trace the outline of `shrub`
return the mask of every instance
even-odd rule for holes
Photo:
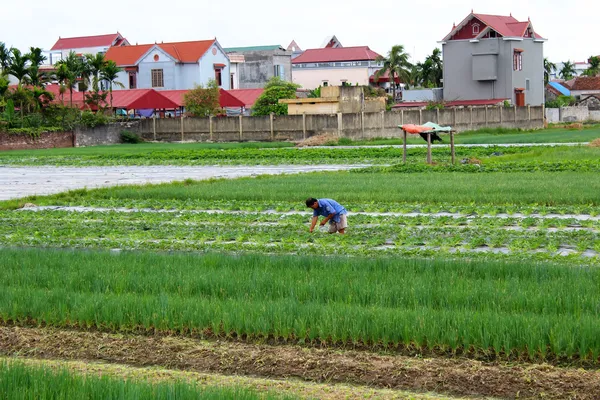
[[[121,141],[124,143],[135,144],[142,143],[143,139],[135,133],[130,131],[124,130],[125,131],[121,131]]]
[[[95,128],[93,127],[104,125],[108,123],[108,118],[101,113],[94,113],[88,110],[82,112],[80,121],[82,126],[90,128]]]
[[[202,85],[197,85],[191,90],[184,95],[184,105],[188,113],[197,117],[205,117],[217,115],[220,110],[220,101],[219,103],[220,92],[216,80],[210,79],[205,89]]]

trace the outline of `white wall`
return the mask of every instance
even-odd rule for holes
[[[294,69],[292,75],[293,82],[299,84],[302,88],[311,90],[323,85],[323,81],[328,81],[328,86],[338,86],[342,85],[343,80],[346,80],[349,84],[353,86],[357,83],[360,85],[369,85],[369,69],[364,67],[362,68],[333,68],[311,69]]]
[[[228,90],[230,89],[230,62],[227,56],[216,43],[206,52],[200,60],[200,84],[206,85],[210,79],[215,79],[215,73],[214,64],[225,64],[225,66],[222,70],[222,83],[221,88]],[[215,48],[216,54],[212,53]]]

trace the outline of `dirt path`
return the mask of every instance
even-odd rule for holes
[[[429,358],[415,358],[392,355],[383,355],[360,351],[342,351],[330,349],[317,349],[286,345],[276,346],[219,341],[206,341],[177,337],[151,337],[41,328],[4,327],[0,328],[0,354],[10,356],[87,361],[98,361],[142,367],[151,366],[196,372],[261,377],[272,379],[287,379],[294,378],[317,383],[346,383],[374,387],[425,393],[432,392],[456,396],[511,398],[582,399],[597,399],[600,392],[600,371],[560,368],[547,365],[519,364],[498,364],[459,359]]]
[[[164,166],[133,166],[111,167],[0,167],[0,200],[6,200],[33,195],[47,195],[80,188],[95,188],[108,186],[168,182],[188,179],[201,180],[213,178],[233,178],[266,174],[296,173],[318,171],[336,171],[369,166],[367,165],[279,165],[277,166],[236,166],[226,167],[212,166],[186,167]]]

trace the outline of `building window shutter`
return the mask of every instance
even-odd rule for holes
[[[280,77],[283,81],[285,78],[285,67],[284,65],[280,65]]]
[[[164,82],[163,69],[153,69],[151,70],[151,74],[152,88],[156,87],[160,88],[164,87]]]

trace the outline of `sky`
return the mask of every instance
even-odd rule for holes
[[[453,23],[459,24],[471,12],[485,14],[512,15],[521,22],[531,18],[535,31],[548,39],[544,46],[544,53],[552,62],[573,61],[585,61],[590,55],[600,55],[597,17],[600,11],[600,0],[559,1],[555,0],[506,0],[495,2],[457,0],[444,2],[429,0],[412,1],[400,0],[308,0],[296,1],[188,0],[166,1],[150,0],[140,1],[124,0],[109,3],[63,0],[59,3],[42,0],[28,0],[23,4],[17,1],[4,0],[0,6],[0,42],[25,50],[32,46],[49,50],[59,37],[77,37],[120,32],[133,44],[211,39],[216,37],[223,47],[232,47],[279,44],[285,47],[294,39],[302,49],[320,47],[326,37],[335,35],[345,47],[366,45],[384,56],[394,44],[403,44],[414,62],[423,60],[436,47],[442,47],[438,42],[451,30]]]

